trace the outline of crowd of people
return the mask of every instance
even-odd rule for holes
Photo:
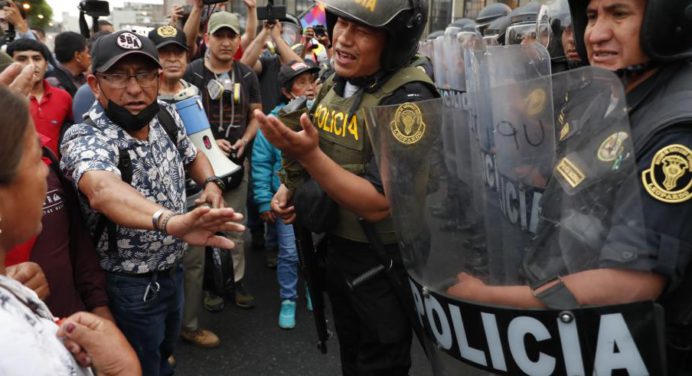
[[[258,20],[256,0],[243,0],[248,18],[242,27],[238,14],[194,0],[188,13],[175,6],[169,22],[143,35],[99,21],[98,32],[88,37],[69,30],[56,35],[53,52],[33,33],[13,2],[4,8],[17,33],[0,54],[0,107],[4,114],[0,137],[0,348],[17,355],[0,359],[0,374],[56,374],[173,375],[176,339],[207,348],[219,346],[220,337],[199,323],[199,308],[219,313],[228,302],[246,310],[256,305],[246,281],[246,231],[252,230],[252,246],[264,244],[267,267],[276,268],[280,329],[295,328],[296,304],[302,296],[311,310],[316,289],[298,285],[300,230],[313,234],[308,241],[324,259],[324,289],[330,299],[343,375],[407,375],[411,366],[410,350],[414,332],[421,335],[388,199],[365,124],[364,111],[373,106],[396,106],[439,98],[440,80],[435,80],[433,62],[418,48],[426,29],[427,1],[366,3],[322,0],[328,24],[305,28],[291,14],[276,20]],[[653,0],[568,0],[571,15],[563,16],[544,41],[540,32],[541,3],[533,2],[513,10],[503,4],[488,5],[475,20],[460,19],[439,32],[429,31],[428,40],[450,36],[482,40],[489,46],[541,42],[551,55],[553,73],[591,64],[622,74],[633,128],[642,130],[636,163],[644,172],[673,147],[691,161],[689,130],[692,115],[682,102],[691,98],[690,38],[681,35],[674,44],[658,34],[668,32],[650,19],[682,11],[672,6],[647,7]],[[670,308],[669,327],[690,326],[677,302],[684,297],[692,232],[686,231],[692,194],[681,182],[692,178],[691,162],[659,191],[642,189],[649,237],[641,241],[651,260],[634,264],[603,263],[598,269],[563,275],[532,290],[529,286],[494,286],[463,272],[447,294],[476,302],[526,308],[553,308],[555,296],[584,305],[603,305],[653,299]],[[231,287],[226,292],[208,287],[209,255],[213,248],[229,250],[231,258],[222,273]],[[214,138],[193,139],[183,107],[193,99]],[[232,174],[218,176],[214,163],[215,148],[236,167]],[[453,219],[447,226],[456,232],[474,227]],[[452,196],[471,204],[460,185]],[[690,361],[675,362],[670,369],[690,369]],[[680,343],[692,345],[692,338],[671,337]]]

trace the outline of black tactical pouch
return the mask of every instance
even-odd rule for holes
[[[327,195],[317,182],[312,179],[307,179],[304,183],[297,187],[295,191],[293,200],[297,215],[296,220],[299,224],[314,233],[321,233],[329,231],[336,226],[338,219],[338,204]]]

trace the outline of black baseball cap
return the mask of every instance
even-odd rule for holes
[[[187,51],[188,49],[186,37],[184,31],[176,27],[169,25],[164,25],[150,31],[147,37],[152,40],[158,50],[165,46],[173,44],[179,46]]]
[[[278,76],[278,80],[281,87],[285,87],[289,83],[295,78],[300,75],[306,72],[316,73],[320,71],[319,67],[310,64],[305,62],[293,61],[288,63],[281,66]]]
[[[138,35],[132,31],[122,30],[117,32],[102,36],[93,43],[91,51],[92,61],[92,71],[101,73],[107,71],[120,60],[127,56],[138,54],[149,58],[156,66],[161,67],[159,60],[157,48],[149,38]]]

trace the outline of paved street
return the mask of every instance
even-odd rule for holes
[[[248,264],[246,285],[255,296],[258,304],[253,310],[244,310],[228,304],[223,312],[214,314],[201,309],[201,324],[217,333],[221,337],[222,345],[216,349],[200,349],[179,341],[175,355],[177,362],[177,375],[223,375],[244,376],[283,375],[309,376],[340,375],[338,344],[335,337],[328,342],[328,355],[322,355],[316,348],[316,333],[311,314],[305,309],[305,301],[301,296],[297,311],[297,325],[295,329],[288,331],[280,329],[277,324],[280,305],[275,270],[268,269],[265,265],[263,252],[248,250],[247,257]],[[427,376],[432,374],[422,350],[414,338],[413,363],[410,376]]]

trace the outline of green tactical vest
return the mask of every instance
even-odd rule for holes
[[[333,89],[333,82],[331,78],[324,84],[311,111],[313,116],[313,124],[318,128],[320,135],[320,148],[333,160],[345,169],[361,177],[365,171],[365,166],[371,159],[373,154],[364,120],[365,108],[377,106],[382,99],[391,95],[396,89],[410,82],[422,82],[435,87],[429,77],[420,69],[413,67],[408,67],[400,70],[396,73],[377,91],[373,93],[364,93],[362,103],[350,118],[348,113],[357,97],[344,98],[338,95]],[[338,211],[338,225],[329,233],[343,238],[364,243],[368,242],[355,214],[341,207]],[[382,242],[386,244],[396,243],[396,238],[391,217],[374,224]],[[290,189],[296,186],[295,182],[306,175],[289,162],[283,165],[290,168],[286,169],[285,182]]]

